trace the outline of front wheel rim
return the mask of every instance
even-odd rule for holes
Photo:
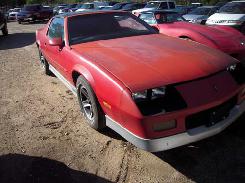
[[[93,121],[94,119],[94,113],[92,103],[87,91],[86,88],[85,88],[81,86],[79,92],[81,105],[86,116],[90,121]]]

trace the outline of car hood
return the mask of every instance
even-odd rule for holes
[[[185,14],[187,15],[183,15],[184,19],[189,20],[197,20],[206,19],[209,17],[205,15],[199,15]]]
[[[216,13],[212,15],[207,19],[212,20],[245,20],[245,14],[234,14],[220,13]]]
[[[105,68],[127,86],[133,92],[156,87],[192,80],[210,75],[224,69],[229,65],[237,61],[221,52],[196,43],[187,41],[158,34],[152,34],[154,35],[134,36],[135,37],[120,38],[109,40],[96,41],[88,43],[84,43],[72,46],[72,49],[77,52],[86,59],[91,61]]]

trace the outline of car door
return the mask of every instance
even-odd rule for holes
[[[64,48],[63,48],[59,46],[53,46],[49,45],[49,40],[56,38],[62,38],[62,39],[64,43],[64,19],[62,18],[57,17],[52,20],[49,26],[46,36],[47,39],[45,39],[44,47],[45,51],[45,56],[49,63],[57,70],[62,73],[64,72],[62,67],[60,63],[62,62],[62,57],[64,53],[63,52]]]

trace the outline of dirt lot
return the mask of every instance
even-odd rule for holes
[[[206,140],[191,145],[160,153],[150,153],[139,149],[124,140],[118,135],[107,129],[103,133],[99,133],[92,129],[85,123],[81,114],[76,99],[57,78],[43,75],[39,66],[37,51],[35,45],[35,30],[44,24],[21,25],[11,22],[9,26],[10,35],[6,37],[0,36],[0,182],[23,183],[36,182],[40,183],[57,182],[133,182],[137,183],[144,182],[148,183],[157,182],[245,182],[245,116],[241,117],[234,125],[221,134]]]

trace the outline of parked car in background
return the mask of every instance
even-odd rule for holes
[[[83,114],[90,126],[97,130],[107,126],[138,147],[148,151],[160,151],[173,148],[209,137],[219,133],[234,122],[245,110],[245,68],[235,59],[219,51],[197,43],[159,34],[146,23],[128,12],[98,11],[100,12],[87,12],[72,14],[64,14],[55,17],[43,28],[36,31],[36,41],[43,70],[47,74],[54,73],[77,97]]]
[[[163,11],[158,11],[142,12],[139,17],[145,21],[161,33],[170,36],[185,39],[197,42],[203,44],[212,48],[218,49],[241,61],[245,66],[245,36],[235,29],[223,26],[206,26],[197,24],[193,24],[185,21],[178,13],[169,11],[165,11],[161,10]]]
[[[178,5],[175,6],[177,7],[173,10],[175,11],[179,14],[183,15],[186,14],[187,14],[192,10],[194,9],[190,6]]]
[[[120,10],[125,6],[129,4],[133,4],[128,2],[127,2],[123,2],[121,3],[117,3],[111,7],[108,7],[102,9],[104,10]]]
[[[25,5],[17,15],[17,20],[20,25],[22,22],[29,21],[43,20],[50,19],[53,15],[53,10],[51,9],[45,8],[44,9],[42,5],[37,4],[35,5]]]
[[[111,7],[109,2],[97,1],[96,1],[89,3],[85,3],[81,5],[82,6],[75,11],[78,12],[92,10],[99,10],[109,6],[110,7]]]
[[[125,11],[129,11],[130,12],[134,10],[144,8],[146,4],[142,3],[129,3],[131,4],[127,4],[122,7],[122,10]]]
[[[145,7],[144,8],[132,11],[133,14],[137,16],[142,12],[147,11],[154,10],[169,9],[175,9],[175,1],[169,0],[170,1],[166,0],[163,1],[161,0],[157,1],[149,1]]]
[[[16,8],[12,9],[12,11],[8,13],[8,15],[7,19],[10,20],[16,20],[16,18],[19,11],[20,13],[21,8]]]
[[[3,14],[0,10],[0,29],[2,33],[4,36],[8,35],[7,20],[4,14],[4,12]]]
[[[71,10],[77,7],[77,4],[70,4],[64,7],[59,9],[58,14],[67,13],[67,12],[71,12]]]
[[[62,9],[68,6],[68,4],[61,4],[57,5],[56,7],[54,7],[53,11],[53,15],[57,15],[60,9]]]
[[[193,8],[197,8],[203,6],[203,4],[201,3],[191,3],[191,5]]]
[[[95,9],[95,7],[94,3],[83,3],[85,4],[81,4],[80,6],[76,11],[76,12],[87,11],[93,9]]]
[[[69,12],[74,12],[78,9],[82,7],[83,4],[77,4],[76,7],[72,8],[70,8]]]
[[[220,8],[218,12],[209,17],[206,23],[208,25],[221,25],[230,26],[235,28],[245,34],[245,1],[231,1],[233,2],[229,2],[222,7]]]
[[[205,24],[209,16],[210,16],[215,13],[218,9],[218,7],[214,6],[201,6],[203,7],[199,7],[195,9],[188,13],[188,14],[182,16],[186,19],[186,20],[192,23],[203,24]]]
[[[225,5],[227,2],[219,2],[214,5],[217,7],[218,7],[218,9]]]

